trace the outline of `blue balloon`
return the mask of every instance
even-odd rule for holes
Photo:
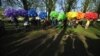
[[[36,10],[33,8],[32,8],[28,10],[28,16],[30,17],[34,17],[38,16]]]
[[[39,16],[41,19],[45,19],[47,17],[47,13],[45,12],[41,12],[40,11]]]

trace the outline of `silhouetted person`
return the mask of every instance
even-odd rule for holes
[[[19,23],[17,18],[15,17],[13,17],[12,21],[13,21],[15,28],[18,29]]]
[[[0,36],[4,34],[5,31],[5,27],[4,22],[0,20]]]
[[[56,19],[53,17],[52,16],[51,23],[53,27],[57,25],[57,19]]]
[[[46,27],[50,26],[50,22],[47,18],[45,21]]]
[[[64,19],[63,22],[64,30],[67,26],[67,19]]]

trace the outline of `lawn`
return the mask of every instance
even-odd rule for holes
[[[0,55],[7,56],[69,56],[67,55],[71,56],[75,55],[76,56],[85,56],[89,55],[91,56],[93,54],[95,56],[99,55],[98,50],[99,52],[100,47],[99,49],[100,45],[99,46],[100,41],[99,38],[100,34],[99,34],[100,32],[99,21],[94,28],[94,26],[91,26],[87,29],[85,29],[79,25],[80,26],[76,26],[78,27],[74,29],[70,28],[67,28],[66,30],[55,28],[51,28],[44,30],[38,29],[40,30],[35,29],[37,30],[31,28],[32,30],[27,31],[19,30],[21,31],[16,31],[13,29],[13,25],[9,23],[4,24],[6,25],[6,27],[7,31],[5,35],[0,38],[0,40],[1,48],[0,46],[1,51],[0,49],[1,54]],[[69,36],[71,32],[72,34],[76,35],[73,37],[76,38],[74,42],[74,47],[75,47],[73,50],[73,40],[70,38],[66,38],[68,34]],[[23,25],[24,24],[20,23],[20,27],[23,27]],[[71,37],[70,35],[69,37]],[[85,43],[84,41],[85,39]]]

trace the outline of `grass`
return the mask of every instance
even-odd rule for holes
[[[70,35],[69,38],[70,36],[71,38],[71,33],[73,38],[78,38],[81,42],[82,40],[82,44],[83,43],[85,48],[89,48],[88,47],[87,41],[86,43],[87,38],[97,40],[95,39],[100,39],[99,36],[100,36],[99,32],[100,34],[100,30],[98,30],[98,29],[93,27],[93,26],[88,28],[88,29],[83,28],[81,25],[79,25],[75,28],[68,28],[66,32],[67,35]]]
[[[48,41],[48,40],[50,38],[49,37],[55,36],[60,30],[63,30],[61,29],[63,28],[59,29],[52,28],[51,30],[51,28],[47,30],[33,30],[28,32],[24,32],[16,33],[8,36],[10,37],[8,38],[12,37],[13,38],[9,44],[7,45],[12,45],[16,43],[17,43],[16,46],[18,46],[22,45],[31,41],[38,40],[41,38],[42,38],[43,38],[43,39],[44,41],[43,43],[47,41]],[[83,44],[85,48],[88,48],[88,43],[86,42],[87,38],[95,40],[100,39],[98,36],[100,36],[99,32],[100,34],[99,25],[98,28],[92,26],[87,29],[85,29],[80,25],[79,25],[75,28],[67,28],[66,34],[68,35],[73,34],[73,37],[78,38]],[[62,46],[61,51],[63,52],[63,49],[62,48],[65,46],[63,46],[65,42],[63,42],[67,39],[63,37],[61,39],[60,46],[61,44],[60,48]],[[10,27],[13,25],[11,24],[6,23],[6,27],[10,28],[8,29],[13,29],[13,27]],[[45,40],[44,40],[43,35],[47,35],[46,39],[47,38],[49,38],[47,39],[47,40]],[[21,25],[23,24],[21,23],[20,22],[20,27],[23,27]],[[16,39],[14,42],[13,39]],[[55,39],[57,39],[56,37]],[[18,38],[20,39],[17,39]]]
[[[96,39],[100,39],[100,38],[98,38],[97,33],[96,35],[97,31],[96,33],[97,29],[92,27],[92,28],[85,29],[81,26],[79,24],[75,30],[74,28],[74,33],[75,31],[78,35],[82,35],[91,39]],[[98,32],[100,32],[99,30]],[[92,29],[92,30],[91,31],[91,29]]]

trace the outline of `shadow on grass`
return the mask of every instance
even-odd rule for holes
[[[60,42],[62,38],[62,37],[64,34],[66,30],[67,29],[63,29],[59,34],[60,35],[57,35],[56,39],[49,44],[51,45],[47,46],[47,48],[45,50],[45,52],[38,56],[55,56],[57,51],[60,44]]]
[[[2,36],[4,37],[0,38],[0,41],[2,45],[5,45],[11,42],[16,41],[20,39],[25,37],[27,34],[24,34],[27,32],[18,32],[18,33],[10,35]]]
[[[48,35],[44,35],[42,36],[41,36],[36,39],[34,39],[30,41],[19,46],[11,46],[5,47],[7,48],[1,47],[4,49],[1,49],[2,55],[3,56],[26,56],[26,54],[34,48],[36,48],[34,47],[41,43],[41,41]],[[16,44],[15,43],[15,45],[16,45]]]
[[[41,36],[35,39],[32,39],[32,40],[25,43],[21,45],[17,46],[16,45],[15,47],[16,43],[13,45],[6,47],[6,48],[2,46],[1,48],[1,52],[2,54],[0,55],[5,56],[40,56],[38,55],[42,56],[40,55],[42,51],[42,55],[45,56],[54,56],[55,53],[58,48],[59,43],[63,35],[65,30],[64,30],[61,32],[60,33],[55,40],[56,41],[53,41],[54,37],[53,39],[54,36],[53,36],[50,38],[48,38],[47,34]],[[23,40],[22,39],[22,41],[23,41]],[[20,42],[19,41],[19,43],[20,43]],[[43,53],[43,51],[44,51],[44,52]]]
[[[45,34],[43,35],[38,37],[35,39],[33,39],[29,41],[18,46],[15,45],[19,43],[20,45],[20,42],[16,43],[13,45],[9,46],[5,48],[6,47],[2,47],[0,51],[1,51],[2,55],[0,56],[57,56],[56,53],[59,48],[58,48],[60,44],[60,42],[62,38],[62,37],[64,34],[66,30],[67,29],[63,29],[59,34],[58,36],[57,34],[57,37],[52,36],[50,37],[49,38],[47,34]],[[58,56],[87,56],[86,51],[84,47],[82,42],[77,39],[75,41],[75,49],[72,49],[72,40],[69,38],[70,39],[66,40],[66,44],[64,46],[64,53],[60,53],[62,54]],[[92,52],[95,56],[99,56],[98,55],[100,56],[99,53],[98,54],[99,48],[100,47],[98,43],[100,43],[100,40],[92,40],[88,39],[87,41],[90,47],[89,46],[89,51]],[[23,41],[26,39],[21,40]],[[55,40],[53,39],[56,38]]]
[[[87,37],[87,42],[89,47],[88,50],[84,48],[86,47],[83,46],[83,44],[80,40],[76,38],[75,43],[75,49],[72,48],[72,39],[68,38],[70,39],[66,40],[66,43],[64,49],[64,56],[90,56],[92,55],[88,55],[87,52],[87,51],[91,53],[95,56],[100,56],[99,52],[100,48],[100,44],[99,46],[100,40],[96,40],[88,39]]]
[[[93,52],[94,56],[100,56],[100,39],[96,40],[91,39],[87,39],[87,42],[89,46],[89,49],[88,49],[92,54]]]
[[[66,40],[66,44],[64,46],[64,56],[87,56],[87,54],[84,47],[82,42],[80,40],[76,38],[75,43],[74,41],[75,47],[75,49],[72,48],[72,40],[73,39],[69,38]]]

